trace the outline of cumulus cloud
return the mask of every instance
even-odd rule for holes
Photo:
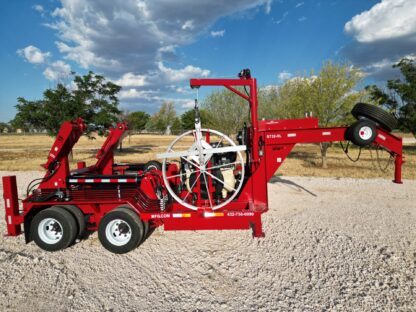
[[[42,13],[46,12],[45,11],[42,5],[38,4],[37,4],[32,7],[35,11],[36,11],[42,14]]]
[[[194,27],[194,21],[192,20],[188,20],[182,25],[181,29],[182,27],[182,30],[190,30],[194,29],[195,25]]]
[[[181,108],[186,109],[190,109],[194,108],[195,105],[195,101],[190,99],[181,99],[179,102],[179,103],[181,107]]]
[[[304,5],[304,2],[300,2],[296,4],[295,7],[296,8],[298,8]]]
[[[225,33],[225,30],[220,30],[218,31],[211,31],[210,34],[212,37],[223,37]]]
[[[148,90],[137,90],[136,88],[132,88],[132,89],[121,90],[119,94],[119,96],[120,100],[124,100],[141,98],[142,99],[150,100],[152,99],[151,95],[156,93],[156,91]]]
[[[346,33],[353,36],[359,42],[373,42],[381,40],[388,40],[393,38],[410,36],[415,38],[416,30],[416,6],[414,0],[383,0],[383,1],[375,5],[369,10],[355,16],[351,20],[345,24],[345,29]]]
[[[278,75],[279,81],[283,82],[293,77],[293,74],[285,70],[285,71],[280,72]]]
[[[360,67],[374,78],[382,80],[394,78],[394,73],[398,71],[391,68],[391,66],[403,57],[411,57],[416,55],[416,18],[416,6],[414,0],[383,0],[367,11],[365,11],[353,17],[350,21],[346,23],[344,29],[346,33],[354,38],[353,42],[342,49],[342,51],[355,65]]]
[[[50,80],[51,81],[59,81],[68,78],[68,77],[71,73],[71,69],[70,65],[60,60],[50,64],[44,71],[43,73],[46,79]]]
[[[218,19],[235,14],[245,13],[249,10],[263,6],[268,14],[271,9],[272,0],[168,0],[116,0],[112,1],[92,0],[60,0],[60,6],[51,13],[51,20],[45,25],[55,31],[57,36],[56,46],[66,61],[72,61],[83,68],[102,73],[123,88],[120,95],[124,105],[142,105],[152,109],[164,99],[179,96],[175,90],[184,84],[184,81],[192,77],[207,77],[211,71],[186,62],[177,52],[180,47],[190,44],[200,36],[206,34],[219,37],[224,35],[221,29],[210,33],[210,28]],[[58,66],[50,64],[44,73],[50,80]],[[180,98],[173,99],[185,108],[189,100]],[[181,65],[177,66],[180,59]],[[173,89],[168,87],[174,85]]]
[[[178,82],[182,81],[187,80],[193,77],[207,77],[210,73],[210,71],[208,70],[203,69],[189,65],[181,69],[174,69],[163,66],[165,65],[161,62],[159,62],[158,67],[164,79],[169,82]]]
[[[17,50],[17,53],[27,61],[32,64],[42,64],[46,62],[48,57],[50,56],[50,52],[43,52],[38,48],[32,45],[30,45],[22,49]]]
[[[191,43],[199,35],[207,30],[219,18],[243,11],[261,5],[266,5],[271,0],[221,0],[217,1],[205,0],[196,1],[192,0],[156,0],[152,1],[134,0],[103,1],[61,0],[62,6],[53,12],[54,22],[47,24],[57,31],[59,39],[57,43],[58,48],[67,58],[76,62],[86,68],[94,67],[112,75],[128,72],[144,72],[157,68],[157,64],[164,47],[180,46]]]
[[[116,84],[122,87],[141,87],[146,85],[147,84],[145,75],[136,75],[133,73],[129,72],[129,73],[124,74],[121,78],[115,81]]]

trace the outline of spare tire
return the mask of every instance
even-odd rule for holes
[[[360,147],[364,147],[370,145],[375,141],[377,133],[377,129],[375,123],[369,120],[362,119],[356,122],[347,129],[346,134],[346,139],[349,140],[356,145]]]
[[[397,127],[398,122],[394,115],[377,106],[369,104],[363,103],[357,103],[354,107],[351,112],[353,116],[357,119],[362,119],[363,117],[373,121],[377,123],[382,128],[390,132]]]

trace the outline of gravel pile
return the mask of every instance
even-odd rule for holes
[[[411,311],[416,309],[416,181],[407,181],[401,186],[386,180],[365,180],[318,178],[284,177],[274,179],[269,185],[270,211],[264,215],[265,239],[252,239],[249,231],[166,232],[158,228],[143,245],[127,255],[115,255],[108,252],[100,245],[96,234],[66,250],[54,253],[43,252],[32,243],[25,246],[23,237],[15,238],[0,237],[0,311],[176,311],[180,310],[199,311],[321,311],[325,310],[354,311]],[[40,175],[36,172],[17,172],[20,193],[31,179]],[[0,208],[0,229],[5,230],[3,201]]]

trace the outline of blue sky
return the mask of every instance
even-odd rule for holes
[[[43,91],[61,82],[71,84],[70,70],[82,74],[90,70],[102,74],[123,87],[120,93],[121,108],[129,111],[142,110],[152,113],[157,110],[163,100],[173,100],[179,113],[189,108],[196,94],[187,87],[190,77],[233,77],[242,68],[250,68],[261,86],[278,84],[289,78],[306,73],[313,69],[318,70],[325,60],[347,61],[361,68],[367,75],[367,81],[380,83],[398,75],[390,69],[392,64],[402,57],[415,57],[416,47],[416,0],[330,0],[326,1],[298,0],[151,0],[88,0],[54,0],[32,1],[2,1],[0,13],[0,121],[8,121],[14,117],[16,100],[20,96],[29,99],[41,99]],[[204,96],[210,90],[201,90],[200,97]]]

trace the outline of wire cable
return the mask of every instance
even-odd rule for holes
[[[388,169],[391,165],[394,158],[394,157],[393,153],[387,151],[390,155],[389,159],[387,161],[385,166],[383,167],[381,164],[381,159],[380,155],[379,150],[385,150],[378,145],[377,146],[375,149],[376,151],[376,160],[377,166],[383,173],[387,173]],[[372,154],[372,150],[370,147],[370,153],[373,164],[374,163],[374,159]]]
[[[26,196],[29,197],[30,192],[37,186],[42,183],[50,179],[60,167],[60,162],[56,162],[55,168],[51,170],[48,170],[48,175],[44,177],[35,179],[31,181],[27,187],[26,192]],[[37,181],[40,181],[36,183],[33,183]]]
[[[352,159],[349,154],[348,152],[350,141],[347,141],[347,144],[345,148],[344,147],[342,142],[340,142],[340,145],[343,151],[349,159],[349,160],[353,162],[357,162],[360,158],[362,149],[362,147],[359,148],[359,152],[357,157],[356,159]]]

